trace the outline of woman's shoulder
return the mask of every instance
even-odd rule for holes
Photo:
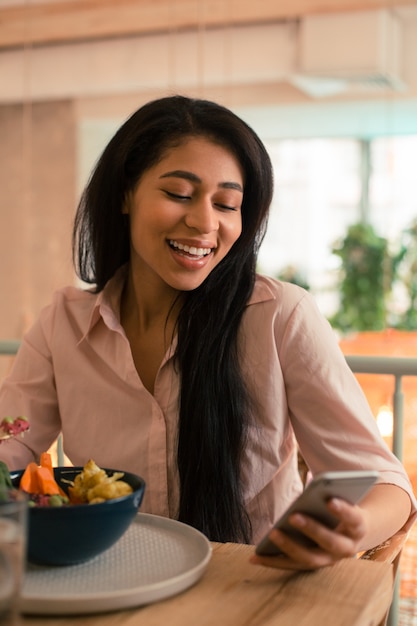
[[[292,283],[282,281],[266,275],[261,274],[257,274],[254,289],[248,304],[256,304],[271,301],[275,301],[277,307],[286,305],[293,306],[305,299],[310,300],[312,296],[304,288]]]
[[[35,323],[33,328],[36,333],[39,326],[43,329],[43,333],[47,336],[61,332],[67,327],[86,329],[92,320],[94,313],[94,309],[98,306],[101,296],[90,289],[72,285],[67,285],[58,289],[52,294],[49,302],[41,311],[38,320],[38,324]]]
[[[67,285],[55,291],[49,305],[42,311],[41,318],[46,327],[57,329],[67,326],[72,328],[76,328],[83,334],[91,330],[102,318],[113,328],[119,316],[120,298],[125,278],[124,272],[120,270],[107,283],[101,291],[97,292],[94,286],[89,286],[84,283],[79,285]]]
[[[101,291],[97,291],[94,285],[90,286],[86,283],[80,283],[77,285],[67,285],[55,291],[53,295],[52,302],[52,306],[62,306],[76,310],[79,309],[83,310],[97,306],[104,302],[111,307],[118,305],[120,297],[126,278],[126,266],[121,266],[105,285]]]
[[[252,295],[248,304],[247,317],[252,320],[254,324],[267,324],[267,319],[275,327],[285,329],[289,326],[300,329],[307,327],[310,329],[314,326],[317,330],[329,324],[320,310],[314,296],[301,286],[263,275],[258,275]]]
[[[97,300],[98,295],[93,289],[80,286],[70,285],[66,285],[56,290],[52,295],[49,306],[52,308],[71,308],[76,309],[80,307],[82,308],[94,306]]]

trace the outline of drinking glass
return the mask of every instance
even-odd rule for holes
[[[23,580],[26,558],[27,520],[27,499],[25,494],[17,490],[0,489],[0,623],[9,626],[18,624],[20,591]]]

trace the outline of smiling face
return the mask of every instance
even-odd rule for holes
[[[227,254],[242,232],[241,208],[244,184],[242,170],[237,159],[229,150],[203,137],[189,137],[184,143],[167,151],[163,157],[156,165],[145,171],[126,205],[124,212],[130,214],[131,268],[134,277],[159,286],[162,282],[173,290],[188,291],[198,287]]]

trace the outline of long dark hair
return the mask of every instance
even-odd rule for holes
[[[81,279],[94,285],[98,293],[120,266],[128,261],[130,256],[129,225],[122,209],[128,194],[134,189],[144,172],[158,162],[167,150],[192,136],[203,136],[225,147],[233,153],[243,169],[244,189],[242,208],[242,233],[226,256],[197,289],[184,293],[183,305],[177,322],[178,344],[176,359],[181,379],[181,389],[179,401],[178,464],[180,483],[179,519],[198,528],[214,541],[251,541],[251,530],[243,499],[241,465],[251,413],[250,400],[240,366],[239,343],[239,327],[246,305],[254,287],[257,256],[265,231],[273,187],[272,165],[264,146],[254,131],[241,119],[225,107],[205,100],[173,96],[153,101],[140,108],[125,122],[108,144],[98,162],[80,201],[74,224],[73,249],[75,267]]]

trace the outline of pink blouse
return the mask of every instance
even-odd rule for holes
[[[91,457],[99,466],[135,472],[148,483],[141,511],[175,518],[178,509],[179,489],[176,457],[179,381],[173,362],[175,340],[159,367],[153,395],[144,387],[135,368],[129,344],[119,319],[121,293],[124,282],[124,272],[120,270],[99,295],[70,286],[58,291],[50,305],[43,310],[38,321],[25,336],[11,372],[0,387],[0,415],[27,415],[32,426],[24,438],[0,445],[0,457],[13,469],[23,468],[48,448],[62,430],[66,454],[74,465],[84,465]],[[409,481],[403,467],[383,442],[362,390],[347,365],[331,327],[319,311],[311,295],[297,286],[258,275],[254,291],[244,316],[240,333],[243,370],[254,401],[254,417],[242,468],[245,497],[253,528],[253,543],[257,542],[301,490],[297,467],[296,440],[313,474],[326,470],[376,468],[381,474],[381,482],[397,484],[409,493],[416,511],[416,504]]]

